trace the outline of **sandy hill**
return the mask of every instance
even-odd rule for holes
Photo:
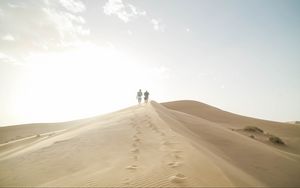
[[[136,106],[102,116],[70,122],[54,124],[39,124],[4,127],[0,128],[0,186],[99,186],[111,187],[154,186],[182,187],[205,186],[300,186],[300,127],[287,124],[256,119],[229,113],[202,103],[191,101],[177,101],[161,104],[154,102],[146,105]]]
[[[289,121],[291,122],[286,122],[290,124],[300,125],[300,121]]]

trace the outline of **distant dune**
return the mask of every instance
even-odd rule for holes
[[[289,124],[269,121],[236,115],[196,101],[178,101],[159,104],[153,101],[150,104],[132,107],[102,116],[63,123],[20,125],[0,128],[0,186],[4,187],[13,186],[64,186],[143,187],[190,187],[213,186],[255,186],[300,187],[300,127]]]
[[[286,123],[293,124],[300,125],[300,121],[291,121],[289,122]]]

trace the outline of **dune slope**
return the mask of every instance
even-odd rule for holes
[[[205,112],[203,118],[200,111],[207,107],[197,103],[184,101],[189,105],[200,105],[201,109],[194,107],[192,112],[180,107],[178,102],[161,105],[155,102],[145,105],[135,106],[103,116],[72,122],[68,122],[68,126],[61,123],[61,129],[39,131],[40,135],[33,131],[31,135],[0,143],[0,186],[4,187],[9,186],[113,186],[121,187],[136,186],[188,187],[198,186],[299,186],[300,163],[299,152],[297,145],[300,129],[286,130],[282,127],[278,129],[271,121],[261,126],[265,129],[279,133],[282,128],[286,145],[282,146],[273,145],[267,142],[251,138],[239,131],[242,126],[238,124],[237,120],[218,121],[207,117],[214,117],[215,111]],[[30,129],[25,129],[28,134]],[[253,120],[253,122],[264,120]],[[239,117],[242,121],[244,117]]]

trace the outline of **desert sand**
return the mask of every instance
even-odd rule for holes
[[[275,186],[279,187],[300,186],[300,126],[251,118],[227,112],[211,106],[195,101],[178,101],[159,104],[153,101],[148,104],[138,105],[106,115],[64,123],[19,125],[0,128],[0,186],[44,186],[131,187],[177,187],[224,186],[228,187],[245,186]],[[279,138],[282,143],[275,140],[271,138]]]

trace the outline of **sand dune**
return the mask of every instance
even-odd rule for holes
[[[300,121],[289,121],[291,122],[286,122],[290,124],[300,125]]]
[[[134,186],[145,187],[153,187],[234,186],[300,186],[300,127],[287,124],[256,119],[237,115],[194,101],[177,101],[163,104],[152,102],[147,105],[135,106],[106,115],[67,123],[24,125],[0,128],[0,186],[81,186],[130,187]],[[285,144],[279,144],[270,139],[272,134],[282,140]],[[248,126],[253,126],[258,129],[244,129]]]

